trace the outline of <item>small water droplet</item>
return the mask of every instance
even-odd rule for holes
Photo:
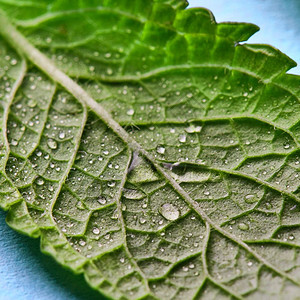
[[[44,184],[44,180],[42,178],[38,178],[40,179],[37,179],[36,183],[39,185],[43,185]]]
[[[11,140],[11,145],[13,146],[17,146],[18,145],[18,141],[14,139]]]
[[[32,99],[30,99],[27,104],[28,104],[29,107],[34,108],[37,104],[36,100]]]
[[[79,243],[80,246],[85,246],[86,244],[87,243],[83,240],[80,240]]]
[[[288,237],[289,240],[294,240],[295,238],[296,237],[292,234],[291,233]]]
[[[145,224],[146,223],[146,219],[142,217],[139,219],[139,221],[141,224]]]
[[[130,108],[132,109],[130,109],[127,111],[127,115],[130,116],[134,115],[134,109]]]
[[[196,126],[192,124],[188,127],[184,129],[186,130],[185,131],[188,133],[193,133],[200,132],[202,128],[202,126]]]
[[[186,141],[186,135],[182,134],[183,135],[180,135],[178,140],[180,141],[178,142],[185,143]]]
[[[163,154],[165,153],[165,148],[162,146],[157,146],[156,151],[158,152],[156,153]]]
[[[249,226],[247,224],[243,223],[239,223],[238,226],[239,229],[245,231],[249,229]]]
[[[100,232],[99,228],[95,228],[97,227],[93,228],[93,231],[92,229],[93,234],[98,235],[100,234]]]
[[[109,188],[110,187],[114,187],[115,186],[115,182],[113,181],[111,182],[110,182],[107,184]]]
[[[52,139],[48,139],[47,144],[50,149],[57,149],[57,142],[56,141]]]
[[[106,204],[106,199],[102,197],[101,196],[98,200],[99,203],[103,205]]]
[[[65,133],[64,132],[60,132],[59,134],[59,138],[62,139],[66,138],[65,137]]]
[[[247,194],[245,197],[245,202],[249,204],[251,204],[256,202],[259,200],[254,196],[256,195],[251,194]]]

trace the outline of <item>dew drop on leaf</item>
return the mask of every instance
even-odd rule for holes
[[[249,229],[249,226],[247,224],[243,223],[239,223],[238,226],[239,229],[245,231]]]
[[[173,206],[175,205],[168,203],[164,203],[160,208],[160,212],[163,217],[168,220],[172,221],[178,219],[180,215],[180,213],[176,206]]]
[[[93,234],[98,235],[100,234],[100,232],[99,228],[95,228],[97,227],[93,228],[93,231],[92,229]]]
[[[62,139],[66,138],[65,137],[65,133],[64,132],[60,132],[59,134],[59,138]]]
[[[134,109],[130,108],[132,109],[130,109],[127,111],[127,115],[130,116],[134,115]]]
[[[156,149],[157,153],[162,154],[166,153],[165,152],[165,148],[162,146],[158,146]]]
[[[259,200],[254,196],[256,195],[250,194],[249,194],[245,196],[245,201],[246,203],[251,204],[256,202]]]
[[[106,200],[104,197],[100,197],[98,200],[99,203],[103,205],[106,204],[107,201]]]
[[[186,135],[182,134],[184,135],[180,135],[178,140],[180,141],[178,142],[185,143],[186,141]]]
[[[48,139],[47,144],[50,149],[57,149],[57,142],[56,141],[52,139]]]

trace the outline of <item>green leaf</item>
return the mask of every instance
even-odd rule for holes
[[[7,223],[22,233],[41,238],[41,251],[53,256],[61,265],[84,275],[90,286],[115,299],[273,299],[277,298],[294,299],[300,292],[300,254],[299,199],[300,133],[299,76],[285,74],[296,63],[276,49],[266,45],[239,44],[258,30],[255,25],[243,23],[216,23],[211,13],[204,9],[184,9],[187,4],[184,0],[110,1],[30,1],[0,0],[0,71],[1,117],[0,206],[8,212]]]

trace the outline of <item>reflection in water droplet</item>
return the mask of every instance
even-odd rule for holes
[[[160,208],[160,212],[164,218],[171,221],[174,220],[178,219],[180,215],[180,213],[176,206],[173,206],[175,205],[168,203],[164,203]]]

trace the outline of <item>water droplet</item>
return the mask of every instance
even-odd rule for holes
[[[43,185],[44,184],[44,180],[42,178],[38,178],[40,179],[37,179],[36,183],[39,185]]]
[[[50,149],[57,149],[57,142],[56,141],[52,139],[48,139],[47,144]]]
[[[28,102],[28,106],[32,108],[36,106],[37,104],[36,100],[32,99],[31,98]]]
[[[101,196],[98,200],[99,203],[103,205],[106,204],[106,199],[102,197]]]
[[[125,262],[125,259],[124,258],[120,258],[120,262],[123,263]]]
[[[113,74],[113,70],[110,68],[109,67],[106,71],[106,72],[108,75],[112,75]]]
[[[15,59],[12,59],[10,63],[12,64],[10,65],[15,65],[19,62]]]
[[[100,232],[99,228],[95,228],[97,227],[93,228],[93,231],[92,229],[93,234],[98,235],[100,234]]]
[[[178,219],[180,215],[180,213],[176,206],[173,206],[175,205],[168,203],[164,203],[160,208],[160,212],[165,219],[172,221]]]
[[[66,138],[65,137],[65,133],[64,132],[60,132],[59,134],[59,138],[62,139]]]
[[[110,187],[114,187],[115,186],[115,182],[113,181],[111,182],[110,182],[107,184],[109,188]]]
[[[127,115],[130,116],[134,115],[134,109],[130,108],[132,109],[130,109],[127,111]]]
[[[202,126],[196,126],[192,124],[188,127],[184,129],[186,130],[185,131],[188,133],[191,133],[200,132],[202,128]]]
[[[183,135],[180,135],[178,140],[180,141],[178,142],[185,143],[186,141],[186,135],[182,134]]]
[[[249,229],[249,226],[247,224],[243,223],[239,223],[238,226],[239,229],[245,231]]]
[[[163,154],[165,153],[165,148],[162,146],[157,146],[156,151],[158,152],[156,153]]]
[[[14,139],[11,140],[11,145],[13,146],[17,146],[18,145],[18,141]]]
[[[249,194],[245,196],[245,201],[246,203],[251,204],[256,202],[259,200],[254,196],[256,195],[250,194]]]
[[[85,246],[86,244],[87,243],[83,240],[80,240],[79,243],[80,246]]]
[[[291,233],[288,237],[289,240],[294,240],[295,238],[296,237],[292,234]]]
[[[289,144],[285,144],[284,147],[284,149],[289,149],[290,147],[290,145]]]
[[[146,223],[146,219],[142,217],[139,219],[139,221],[141,224],[145,224]]]

